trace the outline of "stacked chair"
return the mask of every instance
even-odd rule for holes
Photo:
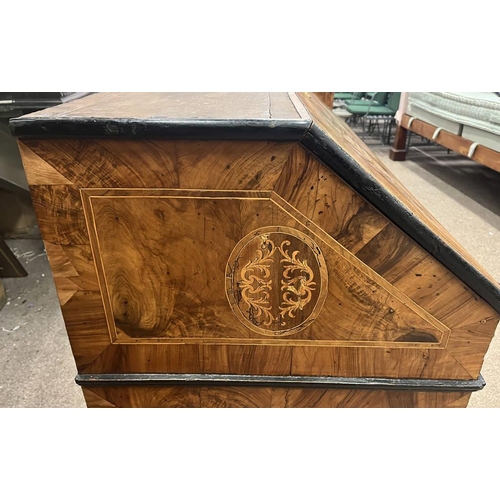
[[[351,114],[346,121],[354,124],[360,121],[362,123],[363,129],[367,128],[369,134],[376,130],[381,134],[382,141],[385,145],[389,143],[392,130],[392,126],[395,122],[395,115],[399,107],[401,92],[373,92],[357,93],[353,92],[349,93],[336,93],[335,96],[340,99],[340,95],[346,95],[350,98],[344,100],[345,109]],[[358,94],[362,94],[361,98]]]
[[[337,101],[340,103],[345,103],[352,100],[356,98],[360,98],[360,99],[366,95],[366,93],[362,92],[335,92],[334,97],[335,101]]]

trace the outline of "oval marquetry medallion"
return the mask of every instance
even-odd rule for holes
[[[226,268],[226,292],[232,310],[245,326],[254,331],[266,336],[284,336],[299,332],[305,328],[317,317],[324,303],[328,289],[326,264],[319,246],[310,238],[303,233],[292,228],[275,226],[262,228],[244,237],[236,246],[232,252]]]

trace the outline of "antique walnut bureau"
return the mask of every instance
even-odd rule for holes
[[[397,407],[466,407],[471,392],[485,385],[479,371],[500,317],[500,292],[494,281],[393,177],[369,149],[311,93],[150,93],[146,94],[102,93],[12,120],[11,127],[18,140],[79,375],[88,406]]]

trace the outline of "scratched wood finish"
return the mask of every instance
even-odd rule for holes
[[[214,373],[463,379],[476,379],[499,317],[493,309],[299,144],[250,141],[160,141],[51,139],[22,141],[20,148],[31,180],[31,189],[78,368],[87,373],[128,372]],[[326,263],[327,281],[315,280],[314,294],[326,289],[325,302],[309,324],[290,335],[264,335],[247,327],[232,310],[228,295],[228,261],[241,241],[267,228],[287,227],[318,245]],[[255,260],[256,248],[245,247],[245,260]],[[282,292],[274,302],[277,312],[282,301]],[[298,260],[311,262],[311,254],[301,259],[299,246]],[[307,272],[298,281],[307,284]]]
[[[275,119],[298,119],[300,115],[286,93],[264,92],[235,92],[223,93],[215,92],[205,93],[183,92],[168,93],[150,92],[133,93],[114,92],[110,93],[98,93],[88,96],[83,99],[66,103],[59,106],[44,109],[30,115],[30,118],[62,118],[70,116],[77,119],[94,118],[101,118],[114,119],[118,117],[126,117],[130,119],[147,120],[176,119],[180,120],[213,119],[221,120],[226,119],[236,120]]]
[[[274,188],[275,192],[287,200],[299,211],[338,241],[371,269],[452,330],[451,337],[453,340],[453,328],[461,328],[468,322],[478,328],[486,323],[487,328],[482,328],[482,341],[471,332],[472,344],[491,340],[500,316],[439,262],[359,196],[321,163],[301,148],[295,148],[283,173]],[[454,353],[455,344],[451,342],[448,346],[449,353],[456,355],[458,362],[471,366],[464,351]],[[481,365],[476,363],[470,373],[473,378],[478,376]],[[309,191],[313,196],[299,196]]]
[[[190,408],[197,407],[220,408],[347,408],[405,408],[422,407],[461,408],[466,406],[471,395],[458,392],[435,392],[384,390],[312,389],[302,389],[221,387],[185,387],[181,386],[169,387],[149,386],[151,387],[94,387],[85,390],[87,404],[92,407],[117,407],[126,408],[133,407]]]

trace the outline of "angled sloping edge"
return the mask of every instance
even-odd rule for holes
[[[302,144],[311,152],[317,156],[321,161],[394,223],[418,243],[437,260],[445,266],[499,313],[500,311],[500,289],[493,280],[489,278],[436,233],[410,210],[407,206],[385,187],[358,162],[355,156],[347,153],[326,131],[321,128],[315,120],[315,110],[307,104],[309,99],[316,101],[315,106],[319,105],[323,106],[316,97],[306,97],[300,96],[307,110],[313,118],[313,124],[302,140]],[[374,161],[381,162],[372,154]],[[332,113],[332,120],[338,119]]]

